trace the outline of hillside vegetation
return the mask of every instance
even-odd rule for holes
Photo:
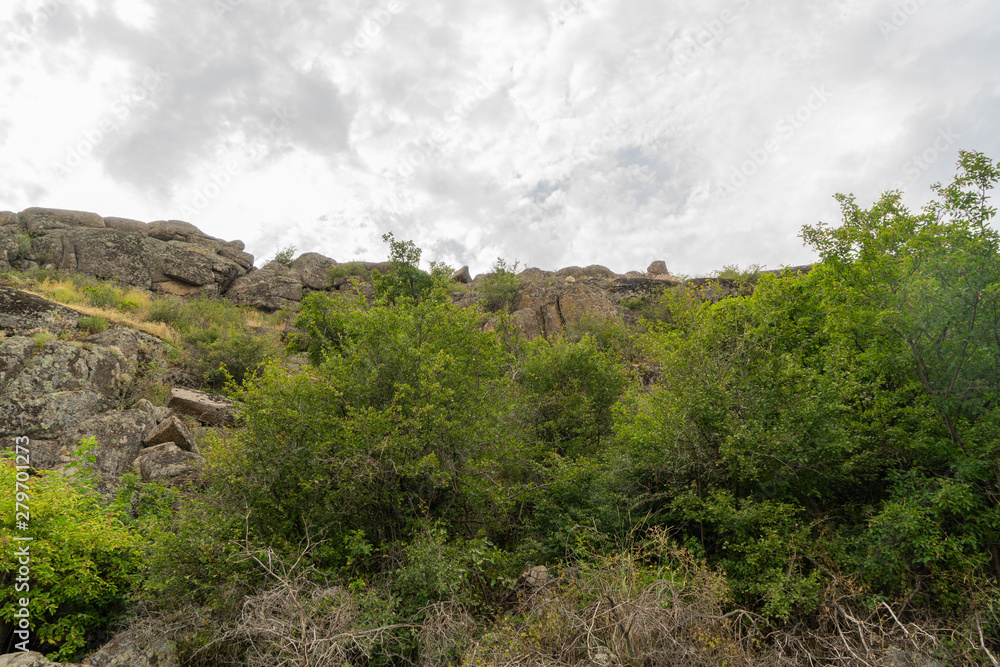
[[[892,191],[867,208],[841,194],[842,223],[803,227],[802,238],[821,258],[808,273],[727,272],[726,278],[754,283],[721,299],[712,283],[680,285],[626,305],[633,317],[568,326],[562,336],[524,338],[510,315],[511,272],[503,262],[490,285],[489,309],[454,305],[445,267],[422,271],[417,246],[391,238],[388,271],[372,273],[374,297],[307,293],[283,345],[309,362],[290,371],[277,332],[283,316],[255,323],[209,318],[210,300],[170,308],[131,296],[143,321],[167,324],[204,385],[221,387],[236,400],[239,424],[206,437],[200,484],[172,489],[126,477],[114,501],[95,497],[85,477],[46,483],[44,500],[81,522],[45,523],[52,543],[96,551],[94,578],[48,582],[53,600],[75,585],[73,602],[48,615],[43,650],[64,659],[77,658],[116,621],[158,628],[190,665],[999,665],[1000,625],[1000,240],[987,194],[1000,182],[1000,166],[979,153],[963,151],[953,183],[934,187],[934,200],[920,211],[909,211]],[[13,588],[4,583],[0,618],[11,621]],[[6,549],[0,557],[0,574],[17,568]],[[12,518],[4,514],[0,542],[13,533]]]

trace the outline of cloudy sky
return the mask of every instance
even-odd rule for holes
[[[359,0],[4,0],[0,5],[0,211],[47,205],[144,220],[187,219],[212,236],[244,240],[259,263],[289,244],[341,260],[385,258],[384,232],[415,241],[429,258],[484,272],[497,256],[546,269],[599,263],[621,273],[663,258],[673,273],[698,275],[732,264],[794,265],[814,258],[797,236],[803,224],[840,221],[833,193],[852,192],[866,205],[882,191],[900,187],[914,207],[927,201],[929,184],[951,178],[959,149],[976,149],[1000,160],[1000,1],[988,0]]]

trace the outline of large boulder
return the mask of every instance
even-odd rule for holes
[[[96,651],[86,658],[87,663],[93,667],[179,667],[180,663],[173,642],[169,640],[167,630],[156,621],[146,621],[144,625],[122,631]]]
[[[10,211],[0,211],[0,228],[5,228],[20,229],[20,221],[17,213]]]
[[[181,294],[222,294],[253,266],[253,256],[245,252],[242,241],[227,241],[209,236],[190,223],[174,220],[146,223],[136,220],[114,217],[104,218],[94,213],[53,209],[31,208],[17,214],[16,221],[5,215],[0,226],[0,268],[7,266],[19,255],[17,234],[31,233],[30,257],[24,258],[40,264],[51,264],[60,269],[164,293]]]
[[[318,253],[310,252],[301,255],[291,263],[291,275],[299,280],[302,286],[311,290],[326,290],[331,288],[333,283],[329,275],[329,269],[337,265],[336,261]]]
[[[21,242],[26,236],[18,237],[23,234],[17,214],[7,211],[0,211],[0,271],[6,271],[10,269],[12,263],[19,259]]]
[[[80,316],[78,312],[45,299],[19,290],[0,286],[0,332],[8,336],[22,336],[42,332],[58,334],[65,330],[75,330]]]
[[[170,392],[169,407],[178,413],[191,416],[204,424],[216,426],[231,426],[234,422],[234,416],[232,411],[233,401],[227,398],[199,390],[179,387],[173,387]]]
[[[147,223],[146,228],[147,234],[151,237],[158,240],[165,241],[197,242],[197,240],[211,238],[194,225],[187,222],[176,220],[163,220]]]
[[[589,283],[583,282],[577,282],[567,286],[558,293],[558,306],[563,324],[570,327],[582,325],[592,321],[605,321],[619,318],[619,310],[607,291]]]
[[[650,277],[669,273],[665,261],[661,260],[655,260],[647,267],[646,272]]]
[[[150,285],[149,262],[144,243],[144,237],[140,234],[104,228],[57,229],[32,240],[32,258],[42,263],[50,263],[61,270],[79,273],[105,280],[113,280],[120,283],[148,289]]]
[[[262,269],[250,272],[236,280],[226,294],[227,298],[239,305],[250,306],[269,311],[274,311],[284,308],[295,308],[302,299],[303,293],[301,281],[292,274],[290,269],[276,262],[271,262]]]
[[[175,285],[187,286],[189,292],[219,294],[229,289],[235,280],[246,273],[245,262],[239,257],[246,254],[222,244],[211,247],[195,243],[176,241],[164,242],[149,238],[146,247],[153,291],[165,293],[180,293]]]
[[[54,438],[91,416],[109,409],[118,404],[133,381],[137,368],[137,355],[128,356],[118,347],[85,343],[74,343],[35,337],[16,336],[0,340],[0,371],[3,377],[2,393],[4,400],[0,402],[0,435],[21,435],[44,439]]]
[[[450,280],[462,284],[468,284],[472,280],[469,267],[466,265],[456,271],[450,276]]]
[[[96,213],[72,210],[31,207],[19,213],[19,220],[22,227],[30,233],[39,234],[54,230],[61,230],[79,228],[105,228],[104,219]]]
[[[96,454],[96,469],[104,475],[112,478],[117,477],[130,470],[134,461],[144,449],[144,442],[148,433],[156,427],[158,420],[164,418],[164,408],[157,409],[147,401],[140,401],[135,408],[124,410],[111,410],[85,420],[68,430],[61,439],[63,462],[68,464],[82,439],[94,436],[97,442]]]
[[[577,280],[588,278],[593,278],[614,279],[618,275],[603,265],[590,265],[582,268],[577,266],[566,267],[555,272],[555,276],[566,277],[571,277]]]
[[[189,451],[185,451],[172,442],[167,442],[143,449],[133,462],[133,466],[137,469],[144,481],[149,482],[158,482],[172,484],[180,484],[196,481],[203,463],[203,458],[198,454]]]
[[[193,436],[180,419],[173,415],[153,427],[146,435],[142,445],[147,448],[169,442],[174,444],[183,451],[197,453],[198,449]]]
[[[528,267],[521,271],[518,275],[519,280],[524,281],[530,281],[543,280],[554,275],[553,271],[548,271],[535,267]]]

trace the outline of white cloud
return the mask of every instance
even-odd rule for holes
[[[715,0],[699,3],[604,0],[437,1],[379,0],[320,6],[226,0],[226,12],[198,0],[130,1],[107,6],[64,4],[51,16],[40,14],[42,3],[17,5],[0,16],[0,143],[5,162],[0,209],[49,205],[152,220],[185,215],[211,235],[243,239],[260,259],[290,243],[340,259],[385,257],[381,234],[389,230],[426,248],[425,257],[485,270],[498,255],[548,268],[597,262],[623,272],[662,257],[678,273],[703,273],[730,263],[796,264],[811,259],[796,236],[802,223],[836,222],[835,192],[855,192],[866,201],[902,178],[917,204],[928,197],[927,184],[949,177],[959,148],[977,149],[1000,159],[998,58],[1000,6],[986,0],[940,3]],[[167,73],[163,83],[102,139],[82,166],[62,175],[50,168],[99,124],[151,66]],[[948,126],[961,137],[915,175],[905,164]],[[717,190],[736,171],[752,171],[733,193]],[[879,24],[904,5],[912,10],[887,33]],[[796,117],[818,86],[831,97]]]

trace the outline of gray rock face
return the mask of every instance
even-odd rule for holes
[[[170,414],[167,408],[154,408],[146,401],[137,402],[138,412],[115,410],[127,399],[143,363],[148,363],[164,353],[164,344],[151,336],[125,327],[114,327],[80,341],[55,340],[53,333],[74,329],[77,313],[37,297],[7,288],[0,288],[0,330],[15,335],[0,338],[0,436],[28,436],[32,442],[32,464],[40,468],[58,468],[71,461],[70,455],[81,438],[98,435],[98,469],[109,475],[120,474],[133,459],[132,453],[151,427]],[[118,451],[125,448],[124,460]]]
[[[540,280],[553,275],[553,272],[534,267],[527,267],[518,274],[518,278],[523,281],[527,281]]]
[[[142,235],[128,232],[105,229],[72,229],[54,232],[33,240],[32,244],[34,256],[52,263],[61,270],[77,272],[104,280],[114,280],[120,283],[146,289],[150,288],[149,260]]]
[[[531,308],[524,308],[514,312],[513,315],[516,325],[521,333],[528,339],[533,339],[543,335],[543,325],[540,313]]]
[[[187,222],[175,220],[152,221],[146,225],[146,230],[148,235],[153,238],[164,241],[171,241],[194,242],[198,239],[203,238],[210,238],[194,225]]]
[[[647,267],[646,271],[651,277],[656,275],[667,274],[669,273],[665,261],[661,260],[655,260]]]
[[[104,228],[105,224],[103,218],[95,213],[81,211],[33,207],[23,210],[19,215],[20,222],[26,231],[37,234],[60,229],[70,229],[82,227],[93,228]]]
[[[21,336],[46,331],[57,334],[64,330],[72,330],[76,329],[80,314],[73,310],[36,296],[17,290],[0,286],[0,331],[9,336]]]
[[[302,284],[299,279],[293,276],[289,268],[272,261],[262,269],[248,273],[236,280],[225,296],[235,304],[255,307],[267,311],[274,311],[288,307],[294,308],[303,298]]]
[[[137,365],[137,356],[126,357],[119,348],[16,336],[0,340],[0,374],[4,380],[1,393],[5,398],[0,404],[0,435],[26,435],[33,438],[49,439],[57,437],[82,420],[112,407],[119,401],[133,380]]]
[[[106,228],[118,231],[127,232],[138,234],[143,236],[147,235],[147,223],[127,218],[115,217],[104,217],[104,223]]]
[[[60,269],[164,293],[183,294],[222,294],[253,266],[253,257],[244,251],[244,244],[240,241],[229,242],[206,235],[190,223],[172,220],[147,223],[118,217],[104,218],[94,213],[32,207],[16,215],[14,220],[6,216],[0,232],[0,263],[10,263],[12,250],[16,255],[17,242],[12,240],[18,232],[32,234],[30,259],[41,264],[51,264]]]
[[[538,335],[557,336],[567,327],[581,326],[591,319],[604,320],[618,319],[619,311],[608,291],[589,281],[578,281],[548,285],[540,281],[527,281],[519,285],[514,302],[514,309],[518,326],[526,337],[532,338]]]
[[[610,287],[609,292],[613,300],[617,303],[630,298],[646,298],[665,288],[676,286],[679,282],[672,280],[662,280],[643,277],[624,277],[615,280]]]

